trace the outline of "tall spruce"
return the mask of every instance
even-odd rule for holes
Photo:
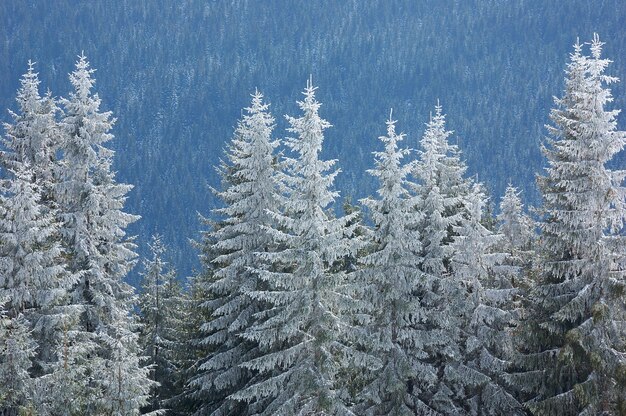
[[[0,214],[0,296],[8,297],[8,313],[11,318],[23,313],[38,344],[38,356],[34,375],[39,376],[46,372],[45,367],[55,360],[56,350],[60,342],[62,326],[72,318],[62,304],[73,281],[64,268],[61,262],[61,248],[57,238],[58,226],[53,215],[41,203],[41,193],[38,186],[32,182],[34,174],[29,166],[23,166],[19,171],[10,170],[12,178],[4,181],[0,198],[2,208]]]
[[[279,200],[275,158],[274,152],[279,143],[271,138],[274,121],[260,92],[256,91],[252,96],[252,102],[237,127],[220,170],[222,178],[222,190],[216,193],[225,206],[214,211],[219,218],[212,230],[205,234],[206,255],[203,259],[211,276],[206,289],[207,298],[202,305],[210,316],[210,320],[201,325],[205,335],[203,342],[210,350],[198,369],[198,373],[192,382],[207,400],[197,413],[219,415],[248,413],[245,402],[233,400],[228,396],[248,386],[256,372],[241,365],[260,356],[256,342],[244,339],[241,335],[254,324],[256,315],[262,313],[265,304],[250,294],[263,288],[258,276],[253,270],[260,268],[259,257],[254,253],[270,251],[275,244],[268,230],[274,222],[271,216],[277,209]]]
[[[64,240],[69,270],[79,279],[71,292],[71,303],[81,307],[82,311],[79,322],[67,331],[71,344],[81,346],[73,350],[78,354],[73,360],[75,366],[83,367],[77,373],[85,377],[80,382],[86,399],[82,414],[139,414],[140,407],[146,404],[152,384],[148,376],[149,369],[141,365],[137,340],[137,325],[131,313],[135,299],[134,289],[123,280],[135,263],[134,243],[126,235],[125,227],[137,220],[137,216],[123,212],[123,207],[130,185],[116,183],[111,167],[114,152],[104,145],[114,137],[109,132],[114,121],[110,112],[100,112],[100,100],[97,94],[92,94],[94,79],[86,57],[82,54],[69,78],[74,89],[67,98],[61,100],[65,112],[62,121],[63,139],[61,148],[63,155],[56,192],[63,222],[61,232]]]
[[[520,311],[522,300],[533,285],[532,268],[532,263],[534,256],[534,248],[536,239],[533,220],[524,212],[520,194],[515,187],[509,184],[499,206],[500,212],[497,217],[498,227],[498,233],[502,235],[498,249],[507,254],[505,261],[500,267],[500,271],[505,275],[511,286],[517,290],[512,306]]]
[[[0,297],[7,298],[7,314],[13,322],[11,334],[29,337],[34,346],[29,373],[32,379],[24,385],[32,389],[32,399],[39,402],[52,387],[49,381],[59,359],[63,335],[63,327],[76,318],[76,310],[65,306],[68,292],[75,280],[65,270],[56,215],[56,208],[52,193],[56,163],[54,155],[58,141],[59,131],[55,116],[58,110],[50,94],[44,97],[39,96],[39,80],[30,61],[28,71],[23,77],[17,94],[18,112],[11,112],[13,123],[5,123],[6,136],[3,140],[4,149],[0,154],[0,162],[4,168],[4,179],[0,187]],[[19,325],[24,326],[24,331],[16,331]],[[45,415],[45,409],[41,408],[37,411]],[[17,316],[22,317],[18,325]]]
[[[32,409],[34,392],[34,384],[30,374],[32,363],[31,359],[34,358],[36,345],[29,329],[30,325],[21,313],[12,317],[7,309],[8,297],[4,292],[0,298],[0,414],[10,416],[16,416],[26,409]]]
[[[461,393],[445,372],[461,361],[464,323],[463,316],[467,316],[465,290],[452,274],[451,261],[454,254],[453,242],[458,230],[468,219],[466,203],[471,191],[471,181],[464,177],[467,169],[461,157],[458,147],[450,143],[451,131],[447,130],[445,117],[438,103],[420,141],[421,148],[413,173],[416,179],[415,193],[419,198],[416,215],[421,216],[417,226],[421,243],[420,266],[428,284],[423,286],[418,294],[424,314],[422,319],[424,328],[421,336],[428,362],[435,367],[439,379],[428,388],[419,393],[420,398],[438,413],[448,414],[463,413],[464,409],[455,398]]]
[[[366,255],[361,258],[357,273],[359,281],[366,285],[365,298],[370,308],[371,321],[366,327],[364,346],[369,353],[381,361],[379,365],[368,369],[365,387],[361,393],[355,410],[357,414],[372,415],[403,415],[426,414],[431,410],[414,391],[437,381],[436,371],[428,362],[423,347],[422,332],[417,330],[423,323],[423,311],[417,293],[427,279],[419,269],[421,247],[416,225],[420,218],[415,212],[417,201],[409,192],[408,176],[413,165],[401,162],[410,150],[398,148],[398,144],[405,136],[395,132],[395,122],[390,118],[387,122],[387,135],[379,138],[384,146],[384,151],[374,152],[376,167],[368,172],[379,180],[378,196],[362,200],[370,215],[373,229],[369,235],[370,243]]]
[[[417,210],[423,214],[419,227],[422,246],[422,268],[425,272],[440,277],[449,273],[451,252],[450,244],[453,240],[454,234],[454,226],[460,224],[465,216],[464,199],[471,193],[471,181],[464,177],[467,167],[461,159],[460,151],[456,145],[450,143],[450,136],[454,133],[446,128],[445,115],[442,110],[442,106],[438,103],[435,109],[435,114],[431,116],[424,134],[420,141],[421,150],[413,173],[418,183],[415,189],[421,200],[421,204]]]
[[[516,321],[517,313],[510,305],[517,291],[511,284],[507,271],[508,254],[500,250],[501,240],[505,237],[488,230],[484,224],[488,222],[487,199],[480,184],[475,184],[470,194],[464,202],[467,217],[460,226],[455,226],[455,237],[452,243],[453,253],[451,260],[452,276],[463,298],[449,314],[461,318],[455,323],[461,327],[459,357],[450,359],[444,370],[444,378],[455,393],[453,398],[458,408],[471,415],[482,415],[523,414],[523,407],[508,391],[505,377],[513,347],[510,341],[510,331]]]
[[[566,70],[565,90],[562,98],[555,98],[556,107],[550,113],[552,124],[547,127],[551,136],[543,150],[549,164],[544,176],[538,177],[538,184],[543,197],[542,217],[539,226],[541,233],[537,264],[539,279],[537,286],[531,293],[528,318],[520,345],[520,355],[517,372],[511,376],[533,413],[538,415],[559,414],[623,414],[626,410],[625,306],[623,301],[626,242],[622,233],[626,211],[624,202],[626,191],[622,185],[626,172],[609,169],[606,164],[625,146],[625,133],[617,130],[616,119],[619,111],[604,109],[613,99],[608,85],[618,80],[604,73],[611,61],[601,57],[602,44],[595,34],[588,55],[583,54],[583,45],[576,43]]]
[[[34,70],[34,63],[29,60],[27,72],[22,77],[16,99],[18,106],[18,112],[9,111],[13,122],[4,124],[6,134],[2,141],[4,149],[0,154],[1,165],[6,169],[20,169],[18,165],[25,164],[31,167],[33,176],[32,180],[41,188],[42,198],[47,205],[51,204],[55,171],[56,153],[58,149],[60,138],[60,130],[56,118],[59,112],[57,104],[49,91],[43,98],[39,92],[40,81],[37,74]]]
[[[34,381],[29,373],[32,365],[31,359],[36,355],[36,345],[30,332],[30,325],[22,313],[10,318],[6,312],[0,308],[0,414],[8,416],[17,416],[28,411],[33,412],[35,397]]]
[[[184,348],[181,330],[187,317],[185,312],[186,300],[182,292],[182,288],[177,279],[176,271],[170,267],[164,258],[166,254],[166,249],[158,235],[154,235],[150,244],[151,258],[143,261],[143,268],[141,286],[141,293],[138,301],[140,330],[139,343],[142,349],[142,355],[147,358],[145,362],[151,369],[151,379],[157,383],[152,391],[150,403],[143,411],[151,411],[169,408],[171,398],[177,396],[182,392],[181,383],[181,370],[178,358],[180,349]]]
[[[520,192],[513,186],[509,184],[506,189],[504,196],[503,195],[499,206],[500,212],[497,218],[499,225],[499,232],[504,235],[505,242],[504,246],[512,256],[519,252],[531,251],[534,238],[534,225],[532,219],[524,213],[524,208],[520,196]]]
[[[339,194],[331,189],[337,171],[328,172],[336,162],[320,160],[325,130],[331,125],[318,115],[320,104],[315,97],[315,89],[310,79],[304,92],[304,100],[297,102],[303,113],[301,117],[288,117],[289,129],[296,137],[287,139],[286,144],[296,158],[285,158],[286,172],[281,179],[288,193],[282,212],[272,214],[277,224],[269,230],[271,237],[283,246],[278,251],[257,253],[268,264],[257,272],[267,286],[250,293],[254,300],[270,303],[271,307],[260,316],[261,320],[245,332],[246,339],[258,344],[262,355],[246,363],[245,368],[260,373],[263,377],[260,381],[237,393],[232,397],[263,407],[254,409],[258,414],[313,414],[328,415],[351,414],[342,399],[343,387],[336,382],[338,373],[344,368],[353,351],[341,338],[349,329],[341,313],[351,300],[339,290],[344,278],[344,272],[333,266],[350,251],[349,235],[354,227],[345,227],[352,217],[336,218],[328,209]]]
[[[183,308],[186,314],[182,327],[179,328],[178,339],[181,343],[183,348],[178,352],[176,361],[182,383],[181,392],[168,400],[167,405],[170,415],[178,415],[185,416],[196,413],[200,409],[205,407],[210,398],[207,391],[193,381],[198,377],[199,367],[214,350],[214,347],[205,345],[206,332],[202,330],[203,326],[211,320],[211,313],[204,305],[206,301],[210,299],[208,288],[212,281],[212,271],[205,269],[189,278]],[[209,258],[213,255],[206,243],[206,239],[198,244],[203,256]]]

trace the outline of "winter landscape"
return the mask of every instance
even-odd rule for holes
[[[7,0],[0,3],[0,99],[3,127],[0,133],[0,415],[243,415],[626,415],[626,131],[624,79],[626,75],[626,7],[619,1],[524,2],[474,1],[329,1]]]

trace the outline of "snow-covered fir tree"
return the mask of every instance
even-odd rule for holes
[[[34,382],[29,373],[32,364],[31,360],[36,354],[36,345],[30,333],[30,324],[21,313],[10,317],[4,308],[4,305],[0,305],[0,414],[8,416],[17,416],[33,409],[34,393]]]
[[[486,209],[487,199],[479,184],[475,184],[471,193],[464,202],[467,218],[461,225],[455,227],[455,236],[452,244],[453,254],[451,259],[452,277],[462,295],[461,302],[455,303],[454,309],[448,309],[448,315],[461,329],[459,357],[451,357],[444,368],[444,378],[456,395],[449,398],[468,414],[482,415],[523,414],[522,405],[506,390],[505,375],[512,349],[509,332],[516,319],[515,311],[509,309],[509,305],[516,293],[503,266],[507,261],[509,254],[498,251],[503,235],[493,233],[483,225],[485,216],[489,215]]]
[[[62,256],[60,244],[57,238],[58,225],[51,211],[41,204],[40,187],[33,183],[34,174],[30,167],[16,162],[10,170],[12,178],[4,181],[0,198],[2,208],[0,214],[0,295],[10,299],[7,305],[9,315],[13,317],[23,313],[38,345],[38,353],[34,371],[34,376],[39,376],[48,371],[48,365],[56,360],[56,354],[62,338],[62,326],[73,319],[71,309],[62,305],[67,299],[67,293],[74,281],[71,275],[67,273],[62,263]]]
[[[551,137],[543,150],[549,164],[544,176],[537,178],[543,198],[542,218],[539,224],[541,232],[538,260],[539,282],[531,294],[528,316],[521,341],[517,372],[511,376],[533,413],[539,415],[568,414],[620,414],[625,411],[626,389],[624,374],[626,367],[624,284],[626,241],[621,233],[626,215],[624,202],[626,193],[622,185],[626,172],[612,170],[605,165],[625,146],[625,133],[617,130],[616,118],[619,111],[604,109],[613,99],[608,85],[618,80],[603,73],[611,61],[601,57],[602,44],[596,34],[590,45],[591,55],[584,55],[582,44],[576,44],[566,71],[565,91],[562,97],[555,99],[556,108],[551,111],[552,124],[548,127]]]
[[[256,342],[242,338],[241,334],[253,325],[256,315],[262,312],[265,304],[249,294],[262,288],[259,277],[253,270],[260,268],[260,259],[255,253],[271,250],[275,244],[268,230],[274,222],[270,214],[277,211],[279,200],[275,158],[274,152],[279,143],[271,138],[274,121],[260,92],[256,91],[252,96],[252,102],[236,129],[235,134],[227,150],[226,159],[221,166],[222,188],[217,194],[225,205],[214,213],[221,218],[212,230],[204,235],[206,272],[211,274],[206,291],[208,297],[202,306],[212,318],[201,326],[205,336],[203,342],[210,350],[192,383],[199,389],[202,396],[208,398],[197,414],[247,414],[245,402],[233,400],[228,397],[250,384],[255,372],[240,365],[260,356]]]
[[[150,366],[152,380],[158,383],[152,392],[150,404],[144,411],[150,411],[168,408],[169,399],[181,393],[181,384],[178,358],[179,352],[183,347],[180,331],[184,324],[185,314],[183,309],[186,305],[181,286],[177,280],[176,271],[170,268],[164,258],[166,251],[160,236],[154,235],[150,244],[151,258],[144,260],[141,285],[141,292],[138,303],[141,328],[139,342],[146,360],[145,364]]]
[[[288,195],[282,212],[272,214],[276,224],[269,230],[273,239],[283,245],[279,251],[258,253],[268,265],[257,272],[267,286],[250,293],[254,300],[271,303],[271,307],[259,316],[260,320],[243,334],[247,340],[258,343],[262,355],[245,363],[245,368],[260,373],[263,377],[260,381],[236,393],[232,398],[264,406],[254,410],[263,415],[279,414],[322,415],[351,414],[341,397],[342,387],[336,383],[337,374],[344,368],[353,351],[342,339],[343,334],[349,332],[341,312],[351,300],[339,290],[345,274],[332,266],[351,250],[347,235],[353,230],[345,225],[352,217],[335,218],[328,209],[339,194],[331,189],[337,171],[328,172],[336,162],[320,160],[325,129],[331,125],[318,114],[320,104],[315,97],[315,88],[309,79],[304,94],[304,100],[297,102],[303,113],[301,117],[287,117],[294,138],[287,138],[286,144],[296,157],[285,159],[286,172],[282,179]]]
[[[529,251],[532,247],[535,234],[533,230],[534,225],[532,219],[525,214],[519,191],[513,186],[509,184],[506,189],[504,196],[502,198],[499,206],[500,212],[497,218],[499,225],[499,231],[504,237],[505,246],[510,254],[514,256],[516,252],[522,252]]]
[[[521,266],[528,264],[533,256],[533,248],[535,240],[534,223],[532,219],[524,212],[524,208],[520,196],[520,192],[513,185],[508,185],[499,205],[500,212],[497,217],[498,225],[498,230],[503,236],[502,246],[503,250],[517,259]]]
[[[416,198],[409,194],[407,176],[413,167],[402,160],[410,151],[406,149],[401,149],[397,146],[404,136],[395,132],[395,122],[390,118],[387,122],[387,135],[380,137],[385,151],[374,152],[376,167],[368,172],[379,180],[377,196],[362,200],[371,217],[373,229],[370,235],[370,243],[365,256],[361,258],[359,268],[355,274],[359,276],[357,280],[366,286],[364,297],[368,304],[371,321],[366,326],[364,346],[368,353],[380,360],[379,366],[369,368],[365,381],[365,387],[359,395],[356,413],[366,415],[403,415],[426,414],[431,410],[416,394],[417,390],[435,383],[437,379],[436,371],[428,362],[423,347],[422,333],[417,330],[422,324],[423,313],[417,293],[419,288],[424,285],[425,277],[420,271],[420,239],[415,227],[420,217],[415,214]]]
[[[497,217],[498,231],[502,236],[499,245],[499,250],[508,254],[503,263],[499,267],[499,272],[509,283],[511,287],[518,290],[510,307],[518,309],[521,314],[521,302],[533,284],[532,271],[532,262],[534,258],[534,249],[535,239],[534,222],[524,211],[519,191],[510,184],[501,199],[499,207],[500,211]]]
[[[4,124],[6,135],[3,139],[4,150],[0,154],[0,162],[4,168],[4,181],[2,185],[3,210],[2,217],[3,248],[0,255],[5,266],[3,272],[5,278],[13,281],[13,285],[22,285],[31,295],[22,305],[32,311],[28,317],[32,328],[38,327],[39,359],[45,361],[54,360],[54,343],[58,338],[58,323],[68,311],[59,307],[60,300],[73,283],[63,269],[53,193],[54,175],[56,166],[55,153],[58,146],[59,130],[55,116],[59,111],[50,93],[43,97],[39,95],[39,80],[33,63],[29,61],[28,71],[23,75],[17,95],[18,112],[10,112],[14,122]],[[35,375],[41,375],[44,363],[40,363]]]
[[[452,275],[451,262],[454,250],[451,245],[459,227],[467,221],[468,216],[466,204],[471,191],[471,181],[464,177],[467,168],[461,159],[459,148],[448,141],[453,132],[446,129],[445,116],[442,111],[442,107],[438,104],[435,108],[435,116],[431,115],[424,134],[420,141],[421,149],[413,173],[416,179],[414,190],[419,199],[416,214],[420,219],[417,225],[421,244],[421,260],[420,269],[423,273],[428,284],[422,287],[419,294],[421,306],[424,313],[422,318],[425,328],[421,336],[429,362],[435,367],[439,378],[431,388],[420,393],[421,399],[438,412],[445,414],[464,413],[454,398],[458,393],[453,385],[449,385],[444,373],[449,364],[459,362],[462,356],[463,324],[462,314],[467,305],[463,288]]]
[[[22,77],[16,99],[18,106],[18,112],[9,111],[13,122],[4,124],[6,134],[2,141],[4,149],[0,154],[0,160],[3,167],[16,169],[15,163],[29,165],[32,170],[33,180],[41,189],[43,199],[48,206],[49,200],[52,196],[56,155],[55,154],[59,146],[60,132],[56,117],[59,112],[56,102],[49,92],[42,98],[39,93],[39,83],[38,75],[34,70],[34,63],[29,60],[27,72]]]
[[[81,55],[70,78],[74,90],[61,102],[64,108],[64,116],[61,123],[63,137],[61,149],[63,154],[56,193],[63,223],[61,228],[70,272],[79,280],[71,292],[71,303],[83,308],[79,323],[68,331],[72,344],[81,346],[75,350],[84,356],[75,358],[74,365],[84,367],[75,374],[85,374],[81,384],[84,388],[83,396],[86,400],[83,414],[139,414],[139,408],[147,403],[152,383],[149,378],[149,369],[141,365],[137,340],[137,325],[131,314],[135,298],[134,289],[122,280],[135,263],[134,243],[126,235],[125,228],[139,217],[123,212],[123,207],[130,185],[116,183],[111,167],[113,152],[104,145],[114,137],[109,132],[113,123],[110,112],[100,112],[100,100],[97,94],[92,94],[94,79],[86,57]]]
[[[18,112],[11,112],[13,123],[5,123],[6,137],[3,141],[5,149],[0,155],[0,160],[4,169],[4,179],[0,187],[0,295],[8,299],[7,312],[11,320],[21,315],[24,329],[36,347],[36,354],[31,356],[30,375],[33,379],[28,383],[33,401],[40,401],[51,386],[46,384],[56,366],[62,337],[62,327],[76,317],[76,310],[66,306],[67,294],[75,280],[64,268],[54,202],[52,196],[55,163],[54,154],[58,139],[58,126],[54,116],[58,110],[50,94],[42,98],[38,91],[39,81],[30,61],[28,71],[23,77],[17,94]]]
[[[417,186],[415,190],[421,200],[418,210],[423,215],[419,227],[423,256],[422,268],[425,272],[440,277],[449,272],[449,263],[451,255],[451,249],[449,245],[453,239],[454,231],[453,226],[461,223],[465,215],[464,200],[471,192],[471,181],[464,177],[467,168],[461,158],[458,146],[450,143],[449,139],[453,132],[446,129],[446,121],[440,104],[435,107],[435,114],[431,116],[424,134],[420,141],[421,149],[413,174],[417,180]]]

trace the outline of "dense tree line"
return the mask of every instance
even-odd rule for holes
[[[333,185],[341,170],[323,156],[324,138],[331,124],[323,118],[312,79],[307,81],[297,116],[286,116],[288,138],[277,140],[269,103],[255,90],[218,167],[221,185],[213,191],[222,204],[203,222],[206,228],[197,244],[203,268],[183,289],[167,259],[167,251],[159,235],[153,238],[141,267],[142,285],[139,297],[124,279],[137,260],[134,242],[125,229],[139,218],[123,211],[130,185],[117,183],[111,167],[114,154],[105,144],[111,140],[112,113],[102,111],[89,64],[82,54],[69,78],[73,88],[66,99],[39,94],[39,78],[31,63],[20,84],[13,121],[4,126],[0,215],[0,414],[80,415],[84,414],[261,415],[381,415],[622,414],[626,412],[626,280],[626,188],[622,187],[626,171],[612,169],[609,164],[626,143],[626,134],[618,129],[610,86],[618,79],[604,73],[611,62],[602,56],[602,43],[596,35],[588,45],[576,43],[566,70],[565,89],[550,114],[549,137],[542,149],[549,166],[537,179],[542,201],[533,220],[524,210],[519,191],[509,183],[495,217],[484,185],[469,173],[440,103],[433,108],[416,151],[407,148],[391,111],[368,173],[376,184],[376,193],[338,212],[339,194]]]
[[[0,211],[0,296],[3,300],[2,336],[0,340],[0,412],[7,415],[28,414],[132,414],[147,402],[153,382],[148,378],[149,368],[141,363],[136,320],[131,314],[136,297],[133,287],[123,280],[135,262],[134,242],[125,233],[126,226],[139,218],[123,211],[124,202],[131,185],[117,183],[111,168],[113,152],[104,145],[113,138],[109,131],[114,121],[110,112],[101,112],[99,96],[93,92],[93,72],[84,56],[80,56],[70,79],[73,89],[67,98],[56,100],[49,93],[40,97],[38,75],[30,63],[17,94],[18,111],[11,113],[14,121],[5,125],[4,149],[0,155],[3,171]]]
[[[0,109],[11,107],[17,82],[29,58],[38,63],[36,68],[51,90],[59,95],[70,88],[67,78],[76,53],[83,50],[98,69],[98,84],[105,107],[119,116],[109,147],[117,151],[113,166],[121,181],[136,185],[127,200],[128,211],[141,215],[143,219],[130,225],[129,232],[146,243],[157,232],[168,246],[170,261],[184,277],[200,265],[188,237],[199,238],[196,212],[207,213],[216,203],[205,186],[219,186],[219,176],[212,170],[249,94],[256,86],[270,98],[278,132],[288,126],[282,115],[297,112],[295,99],[307,74],[313,74],[324,109],[334,127],[327,132],[323,155],[337,160],[343,173],[337,177],[336,188],[356,201],[376,191],[376,179],[367,173],[381,115],[392,107],[407,137],[407,147],[416,148],[425,127],[423,121],[438,98],[445,104],[449,127],[459,133],[452,138],[463,152],[471,176],[478,173],[495,206],[512,179],[528,205],[540,201],[533,175],[544,166],[539,146],[553,97],[561,88],[562,68],[554,63],[563,62],[576,35],[587,37],[596,31],[611,39],[606,52],[616,57],[626,52],[625,9],[622,0],[569,0],[567,7],[559,1],[529,0],[508,3],[500,0],[372,0],[364,1],[254,0],[213,1],[197,0],[5,0],[0,2]],[[624,83],[616,87],[616,106],[626,108]],[[615,60],[614,74],[626,74],[626,62]],[[145,243],[136,248],[143,257],[151,255]],[[139,284],[137,269],[131,273],[132,284]],[[0,121],[7,121],[7,111],[1,111]]]

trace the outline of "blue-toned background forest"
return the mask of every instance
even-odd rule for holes
[[[144,254],[150,234],[161,233],[182,276],[188,275],[197,264],[197,254],[188,242],[202,230],[197,213],[207,215],[218,204],[208,188],[219,184],[215,167],[251,92],[257,87],[266,95],[277,122],[276,136],[285,136],[284,114],[297,114],[296,102],[310,73],[319,89],[317,96],[323,104],[321,114],[335,126],[327,131],[325,157],[338,159],[343,173],[337,178],[338,189],[354,200],[371,193],[373,180],[364,171],[373,165],[370,152],[378,146],[376,138],[385,132],[384,122],[392,106],[399,130],[408,134],[408,145],[415,148],[435,101],[439,98],[471,171],[486,183],[496,203],[509,182],[523,190],[527,204],[539,202],[533,178],[543,164],[540,148],[554,95],[562,93],[563,69],[578,35],[585,42],[597,31],[605,42],[604,55],[616,60],[609,73],[626,79],[626,5],[620,0],[525,1],[415,0],[330,1],[290,0],[248,1],[92,0],[4,0],[0,6],[0,120],[9,121],[8,108],[15,109],[14,96],[29,59],[34,60],[45,90],[49,88],[55,96],[66,96],[70,88],[67,76],[82,50],[96,69],[96,90],[103,100],[103,109],[112,110],[117,120],[114,130],[118,180],[136,185],[127,202],[127,210],[144,218],[131,228]],[[626,108],[626,88],[623,83],[613,87],[616,108]],[[623,130],[626,119],[622,113],[619,125]],[[623,166],[624,156],[615,162]]]

